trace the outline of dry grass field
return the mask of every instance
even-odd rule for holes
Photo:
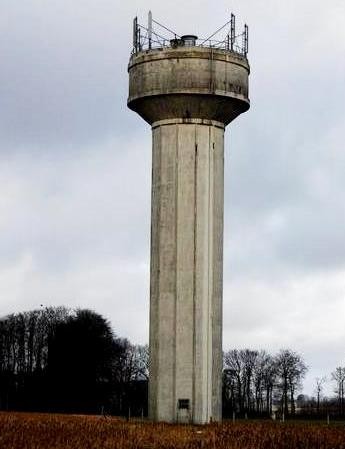
[[[341,425],[333,426],[301,423],[293,424],[288,423],[256,422],[246,422],[215,424],[202,427],[194,426],[182,426],[162,424],[153,424],[146,422],[128,422],[118,419],[93,416],[75,416],[50,414],[0,413],[0,449],[7,449],[183,449],[205,448],[228,449],[345,449],[345,426]]]

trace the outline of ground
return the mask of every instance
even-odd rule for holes
[[[277,423],[268,421],[252,422],[225,422],[219,425],[215,424],[204,426],[191,426],[160,424],[155,424],[148,422],[134,421],[128,422],[122,419],[93,416],[18,413],[2,412],[0,416],[0,449],[159,449],[194,449],[198,448],[227,449],[345,449],[345,424],[329,425],[322,423]]]

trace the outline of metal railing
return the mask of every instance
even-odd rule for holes
[[[148,15],[148,26],[146,27],[138,23],[137,16],[133,22],[133,48],[132,53],[136,53],[153,49],[173,48],[180,47],[185,45],[184,36],[179,35],[165,26],[154,20],[150,11]],[[220,49],[238,54],[247,57],[248,49],[248,27],[245,23],[243,32],[236,34],[235,14],[231,14],[231,19],[211,35],[205,39],[195,37],[194,46],[201,47]]]

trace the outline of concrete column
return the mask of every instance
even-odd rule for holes
[[[152,123],[153,140],[152,189],[150,325],[150,376],[149,413],[151,419],[162,421],[190,421],[202,423],[221,419],[222,328],[223,192],[224,124],[216,121],[197,119],[170,119]],[[179,409],[179,399],[189,400],[189,410]]]

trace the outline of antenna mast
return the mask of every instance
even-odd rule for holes
[[[151,49],[152,45],[152,13],[153,12],[149,11],[148,16],[148,35],[149,49]]]
[[[248,26],[246,23],[244,26],[244,52],[245,56],[247,56],[248,50],[248,45],[249,37]]]
[[[135,51],[136,54],[138,50],[138,24],[137,17],[135,17],[133,21],[133,47]]]
[[[230,41],[230,48],[232,52],[234,48],[235,38],[235,16],[232,12],[231,14],[231,25],[230,34],[231,32]]]

